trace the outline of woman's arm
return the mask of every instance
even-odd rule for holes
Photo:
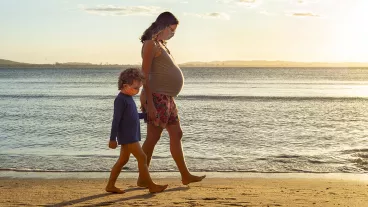
[[[144,74],[145,78],[145,81],[143,85],[144,92],[146,97],[145,96],[147,103],[147,107],[148,117],[152,118],[153,120],[156,116],[157,112],[154,106],[152,94],[152,92],[150,88],[148,83],[149,79],[149,73],[151,69],[153,59],[154,59],[156,52],[156,43],[152,40],[146,40],[143,45],[143,49],[142,59],[143,57],[142,66],[142,70]]]

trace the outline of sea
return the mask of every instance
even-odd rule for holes
[[[191,172],[241,172],[264,173],[341,173],[364,174],[368,172],[368,68],[182,68],[186,83],[176,100],[183,132],[183,148],[187,165]],[[2,68],[0,72],[0,171],[39,172],[109,172],[118,158],[119,149],[108,149],[108,143],[110,134],[114,99],[119,92],[117,86],[118,75],[125,68]],[[151,172],[178,172],[170,153],[168,133],[164,132],[155,149],[150,168]],[[130,162],[124,167],[124,171],[137,172],[137,163],[132,156]],[[142,144],[146,137],[146,124],[141,120]],[[139,96],[134,97],[139,111]]]

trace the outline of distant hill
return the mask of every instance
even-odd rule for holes
[[[281,61],[271,61],[261,60],[243,61],[239,61],[233,60],[235,61],[223,61],[201,62],[189,62],[181,64],[179,65],[182,67],[368,67],[368,63],[343,62],[327,63],[329,62],[303,62]]]
[[[57,62],[54,64],[35,64],[23,63],[2,59],[0,59],[0,68],[72,68],[70,69],[77,68],[119,68],[136,67],[140,67],[136,65],[132,65],[106,64],[97,64],[78,62],[71,62],[61,63]]]
[[[0,59],[0,65],[24,65],[28,63],[22,63],[8,60],[2,59]]]
[[[88,63],[76,62],[72,62],[60,63],[56,62],[58,63],[55,63],[55,65],[79,65],[77,66],[84,65],[94,65],[92,63]]]
[[[368,67],[368,63],[346,62],[337,62],[333,63],[323,62],[303,62],[281,61],[276,61],[256,60],[248,61],[230,60],[228,61],[196,62],[189,62],[178,65],[181,67],[244,67],[357,67],[366,68]],[[116,68],[137,67],[141,67],[138,65],[132,65],[128,64],[124,65],[114,64],[97,64],[76,62],[72,62],[49,64],[33,64],[17,62],[3,59],[0,59],[0,68],[18,68],[16,67],[23,68],[23,67],[30,68]]]

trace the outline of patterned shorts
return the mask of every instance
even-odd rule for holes
[[[168,125],[177,124],[175,123],[179,122],[178,111],[173,97],[167,95],[155,93],[152,93],[153,101],[154,104],[157,111],[157,117],[153,120],[149,118],[148,119],[148,124],[154,124],[155,126],[159,126],[163,128],[165,128],[167,124]],[[142,111],[146,113],[145,107],[142,107]]]

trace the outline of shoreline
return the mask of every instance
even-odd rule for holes
[[[363,173],[359,174],[355,173],[264,173],[242,172],[192,172],[193,174],[198,175],[205,175],[209,178],[224,179],[230,178],[231,179],[252,179],[256,178],[277,179],[321,179],[342,180],[351,181],[368,182],[368,174]],[[103,179],[108,178],[110,172],[24,172],[14,171],[8,170],[10,171],[0,171],[0,180],[3,179]],[[180,179],[180,175],[179,172],[150,172],[153,179]],[[126,172],[122,171],[120,175],[120,179],[134,179],[138,177],[138,172]]]
[[[221,68],[226,69],[230,68],[251,69],[257,68],[255,69],[335,69],[333,68],[339,69],[343,68],[352,69],[368,69],[368,65],[361,65],[363,66],[356,65],[352,66],[344,65],[304,65],[306,66],[298,65],[241,65],[178,65],[182,69],[191,69],[214,68]],[[65,66],[59,65],[49,65],[0,65],[0,70],[3,69],[104,69],[123,69],[133,67],[141,67],[138,65],[63,65]]]

